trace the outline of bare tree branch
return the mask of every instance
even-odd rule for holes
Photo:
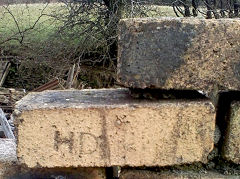
[[[27,32],[32,30],[35,29],[36,26],[42,17],[45,15],[44,12],[48,5],[48,2],[41,11],[40,14],[35,21],[31,26],[27,28],[21,29],[18,21],[12,12],[9,8],[9,6],[2,6],[6,11],[12,18],[17,28],[17,32],[9,37],[8,37],[5,39],[1,41],[0,40],[0,45],[1,45],[7,42],[12,41],[17,41],[21,44],[23,44],[24,39],[25,35],[26,32],[27,34]],[[20,37],[20,38],[18,37],[19,35]]]

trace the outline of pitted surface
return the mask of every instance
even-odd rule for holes
[[[230,112],[228,124],[225,136],[224,146],[223,154],[226,159],[231,161],[237,164],[240,164],[240,102],[238,101],[234,101],[233,103],[232,101]]]
[[[211,102],[205,99],[179,100],[136,100],[131,98],[125,89],[110,89],[108,90],[66,91],[49,91],[41,93],[36,93],[28,95],[19,102],[17,107],[18,111],[16,116],[17,136],[18,143],[17,154],[19,161],[31,168],[38,167],[88,167],[133,166],[163,166],[195,162],[196,161],[207,162],[207,157],[213,148],[214,140],[215,118],[215,109]],[[67,96],[66,109],[64,106],[64,102]],[[72,93],[74,93],[74,98],[70,98]],[[91,94],[88,98],[85,93]]]
[[[118,81],[127,87],[136,88],[153,88],[183,90],[200,90],[207,94],[222,90],[240,90],[240,70],[239,66],[240,62],[240,19],[231,19],[211,20],[192,18],[147,18],[145,19],[125,19],[120,21],[118,64]]]

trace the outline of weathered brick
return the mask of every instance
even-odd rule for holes
[[[228,126],[226,131],[225,139],[223,147],[224,147],[223,154],[226,159],[238,164],[240,164],[240,102],[238,101],[234,101],[231,105],[229,118],[228,121]]]
[[[216,172],[208,171],[203,172],[189,171],[171,171],[155,172],[143,170],[124,170],[120,176],[120,179],[201,179],[239,179],[239,176],[229,175],[224,175]]]
[[[215,110],[211,102],[205,99],[198,100],[194,99],[190,100],[141,100],[131,98],[127,89],[104,89],[102,90],[60,91],[50,91],[39,93],[31,93],[18,102],[15,110],[17,131],[17,155],[20,162],[25,164],[29,167],[61,167],[78,166],[83,167],[126,166],[161,166],[194,162],[199,161],[206,162],[208,153],[213,149],[213,142],[215,122]]]
[[[127,87],[138,88],[151,88],[187,90],[199,90],[211,94],[221,90],[240,90],[240,19],[231,19],[211,20],[192,18],[146,18],[144,19],[125,19],[120,21],[119,27],[120,31],[119,40],[118,69],[118,78],[121,83]]]
[[[33,169],[27,168],[17,163],[0,163],[0,179],[27,179],[54,178],[64,179],[68,178],[73,179],[80,179],[78,178],[85,179],[106,179],[106,172],[104,168],[37,168]]]

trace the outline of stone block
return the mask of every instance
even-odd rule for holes
[[[130,96],[128,89],[98,89],[100,90],[50,91],[29,94],[16,104],[15,114],[17,133],[17,155],[20,162],[30,167],[99,167],[122,166],[163,166],[195,162],[199,161],[206,162],[208,155],[213,148],[215,123],[215,109],[211,102],[206,99],[172,100],[145,100],[135,99]]]
[[[120,177],[120,179],[196,179],[200,178],[203,179],[239,179],[239,176],[229,175],[224,175],[220,173],[211,171],[200,172],[194,171],[181,171],[175,170],[159,172],[156,172],[144,170],[125,170],[127,171],[123,171]]]
[[[164,89],[187,90],[200,90],[207,94],[212,95],[219,91],[240,90],[240,19],[232,19],[210,20],[194,18],[170,18],[164,17],[162,18],[124,19],[119,22],[119,41],[118,64],[118,81],[126,87],[135,88],[155,88]]]
[[[0,163],[11,162],[15,162],[17,161],[16,150],[16,143],[15,139],[13,139],[1,138],[0,141]]]
[[[231,103],[229,119],[228,117],[227,121],[228,119],[228,124],[226,132],[225,137],[223,148],[224,148],[223,153],[223,155],[226,159],[231,161],[237,164],[240,164],[240,103],[239,101],[235,101]]]
[[[17,163],[0,163],[0,179],[51,179],[81,179],[106,179],[106,170],[103,168],[38,168],[32,169],[24,167],[24,166]]]

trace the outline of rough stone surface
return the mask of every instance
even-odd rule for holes
[[[3,179],[10,178],[10,176],[17,175],[15,174],[20,173],[20,167],[16,164],[13,162],[1,162],[0,165],[0,179]]]
[[[18,102],[15,110],[17,131],[17,155],[20,162],[30,167],[63,167],[78,166],[82,167],[127,166],[162,166],[187,163],[198,161],[206,162],[208,154],[213,148],[213,143],[215,123],[215,110],[211,102],[205,99],[179,100],[141,100],[131,98],[127,89],[104,89],[100,90],[62,91],[50,91],[39,93],[31,93]]]
[[[118,81],[127,87],[136,88],[158,88],[163,89],[194,90],[200,90],[207,94],[211,94],[221,90],[240,90],[240,19],[231,19],[211,20],[192,18],[147,18],[143,19],[125,19],[120,21],[119,27],[120,31],[119,40],[118,69]]]
[[[104,168],[53,168],[49,169],[45,168],[39,169],[33,169],[27,168],[17,163],[0,163],[0,179],[106,179],[106,172]]]
[[[203,172],[189,171],[173,171],[155,172],[143,170],[126,170],[125,172],[124,170],[120,176],[120,179],[201,179],[239,179],[240,176],[228,175],[224,175],[216,172],[210,171]]]
[[[225,140],[223,154],[225,158],[235,163],[240,164],[240,104],[239,100],[238,102],[234,101],[236,102],[232,102],[230,110],[230,112],[228,124],[228,128],[225,136]]]
[[[16,150],[16,143],[15,139],[11,139],[1,138],[0,141],[0,162],[13,162],[17,161]]]

